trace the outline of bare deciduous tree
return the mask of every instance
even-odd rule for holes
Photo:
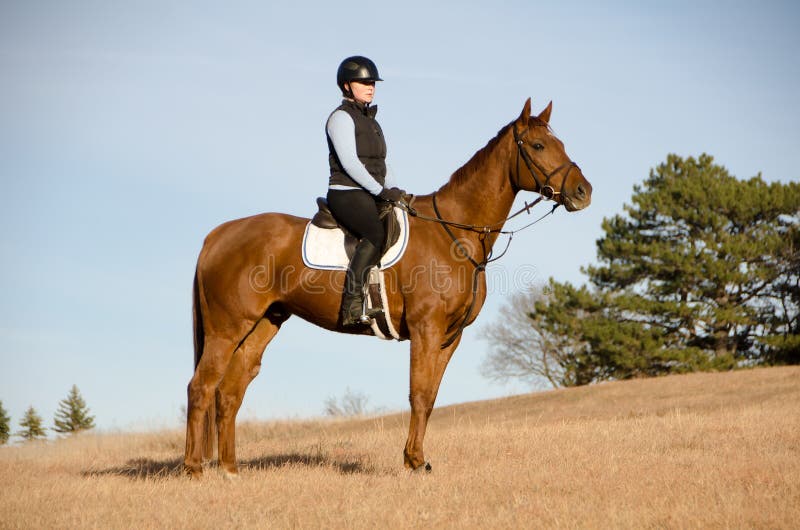
[[[490,352],[482,364],[482,372],[485,377],[497,381],[505,381],[509,379],[521,379],[529,382],[534,386],[543,386],[549,383],[554,387],[571,386],[575,384],[569,366],[576,352],[584,347],[582,343],[567,334],[555,334],[544,326],[534,309],[537,302],[547,304],[549,300],[549,292],[547,288],[536,287],[527,291],[514,294],[508,303],[501,308],[499,320],[483,329],[484,338],[490,343]]]
[[[357,392],[352,391],[348,386],[342,398],[330,397],[325,401],[324,408],[325,415],[336,417],[351,416],[363,416],[368,414],[367,406],[368,400],[367,395]]]

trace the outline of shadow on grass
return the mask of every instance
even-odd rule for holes
[[[136,458],[128,461],[125,465],[106,469],[85,471],[81,474],[86,477],[111,476],[117,476],[126,477],[132,479],[145,479],[175,477],[183,475],[183,458],[178,458],[167,460],[155,460],[147,458]]]
[[[264,470],[279,468],[286,466],[325,467],[330,467],[342,474],[367,474],[375,472],[370,466],[365,466],[361,461],[354,459],[338,459],[327,455],[313,454],[289,453],[289,454],[265,456],[240,462],[239,469]]]
[[[276,469],[288,466],[323,467],[329,467],[341,474],[370,474],[374,472],[372,468],[355,459],[348,459],[342,460],[329,456],[316,454],[289,453],[285,454],[265,456],[239,462],[238,466],[240,470],[265,470]],[[147,458],[136,458],[128,461],[125,465],[101,470],[86,471],[81,474],[86,477],[111,476],[120,476],[135,480],[175,477],[184,476],[183,469],[183,459],[155,460]],[[204,465],[205,470],[217,468],[219,464],[215,461]]]

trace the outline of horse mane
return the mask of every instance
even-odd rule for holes
[[[440,189],[450,186],[458,186],[467,182],[476,172],[477,168],[482,167],[489,155],[493,152],[495,147],[516,122],[515,120],[500,129],[496,135],[482,148],[477,151],[464,165],[459,168],[451,175],[449,179]],[[548,131],[553,132],[549,124],[535,116],[530,116],[528,123],[529,128],[540,126],[546,127]]]

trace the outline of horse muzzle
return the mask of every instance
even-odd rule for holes
[[[572,189],[562,190],[562,194],[561,201],[567,211],[571,212],[584,209],[591,204],[592,186],[585,178],[582,178],[582,182],[577,183],[574,187],[569,187]]]

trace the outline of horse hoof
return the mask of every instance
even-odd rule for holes
[[[240,480],[240,475],[236,472],[232,472],[224,469],[223,473],[223,477],[228,481],[234,482]]]
[[[425,462],[425,463],[419,466],[412,471],[414,474],[431,473],[432,469],[431,465],[429,462]]]
[[[202,467],[200,466],[192,466],[186,465],[184,468],[184,472],[186,476],[187,476],[191,479],[201,479],[203,474]]]

